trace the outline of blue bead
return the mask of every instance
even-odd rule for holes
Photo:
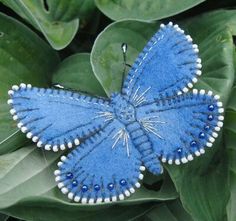
[[[72,181],[72,186],[76,187],[78,184],[79,183],[75,180]]]
[[[81,189],[82,191],[83,192],[89,191],[88,190],[88,186],[87,185],[83,185]]]
[[[182,148],[178,148],[177,151],[178,153],[182,153]]]
[[[207,131],[211,128],[210,127],[209,125],[205,125],[204,130]]]
[[[191,141],[190,146],[192,147],[196,147],[197,146],[197,142],[195,141]]]
[[[109,183],[107,186],[107,187],[110,191],[114,189],[114,184],[113,183]]]
[[[121,179],[120,181],[120,185],[123,186],[127,185],[127,183],[125,179]]]
[[[211,105],[208,106],[208,110],[211,111],[213,111],[215,107],[215,106],[211,104]]]
[[[211,121],[214,119],[213,115],[208,115],[208,120]]]
[[[204,139],[205,138],[205,134],[202,132],[199,133],[199,138]]]
[[[69,171],[66,175],[67,180],[68,179],[72,179],[73,178],[73,174],[70,172]]]
[[[97,184],[94,185],[94,190],[97,191],[101,190],[100,189],[100,186]]]

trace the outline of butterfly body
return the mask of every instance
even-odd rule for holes
[[[9,111],[18,122],[17,126],[40,147],[49,150],[57,151],[75,147],[67,156],[62,156],[55,173],[58,186],[64,194],[76,202],[87,203],[97,203],[121,200],[135,192],[135,188],[139,188],[145,168],[155,175],[163,173],[161,162],[178,165],[193,160],[194,156],[199,156],[205,152],[205,148],[211,147],[223,125],[223,108],[218,96],[209,91],[193,89],[190,93],[189,91],[197,81],[197,76],[201,75],[201,61],[198,57],[198,47],[192,43],[191,37],[187,35],[176,25],[170,23],[166,25],[161,25],[161,29],[153,36],[132,66],[123,85],[121,93],[115,93],[111,95],[110,99],[96,98],[69,91],[32,87],[28,85],[13,86],[9,93],[11,98],[8,102],[13,108]],[[84,140],[80,145],[80,140]]]

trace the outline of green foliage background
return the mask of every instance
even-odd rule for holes
[[[234,39],[236,32],[236,0],[213,1],[209,0],[103,0],[1,0],[0,25],[0,213],[0,221],[12,220],[45,221],[124,221],[128,220],[165,221],[236,221],[236,88],[235,67],[236,63]],[[7,92],[13,84],[30,83],[39,87],[49,87],[54,83],[60,83],[66,87],[101,96],[109,96],[110,92],[118,91],[120,87],[123,68],[123,60],[120,47],[123,42],[128,43],[127,62],[131,64],[149,39],[157,30],[161,22],[173,21],[178,24],[188,33],[199,46],[200,54],[203,64],[203,74],[195,87],[213,91],[221,96],[225,109],[225,125],[223,131],[212,149],[206,151],[205,155],[186,165],[178,166],[166,166],[164,175],[157,177],[147,173],[142,186],[132,197],[116,203],[90,206],[72,203],[57,189],[53,174],[58,159],[61,153],[48,153],[37,148],[19,132],[9,113],[7,102],[8,97]]]

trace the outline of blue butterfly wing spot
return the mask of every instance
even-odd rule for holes
[[[143,178],[142,171],[146,170],[141,164],[141,156],[137,149],[134,146],[129,138],[129,134],[124,127],[119,121],[115,120],[106,124],[105,128],[87,140],[74,150],[66,157],[62,155],[61,160],[58,164],[59,168],[55,171],[56,179],[58,186],[64,194],[67,194],[69,198],[76,202],[87,203],[97,203],[123,200],[125,196],[130,196],[131,193],[135,192],[135,188],[141,187],[140,186],[139,180]]]
[[[22,132],[27,133],[26,136],[36,142],[39,147],[43,146],[47,150],[59,151],[59,149],[63,150],[67,147],[70,148],[75,145],[79,144],[81,138],[85,138],[89,136],[102,128],[105,122],[110,120],[111,116],[109,102],[102,99],[94,98],[69,91],[31,87],[31,85],[22,84],[19,86],[13,86],[9,93],[11,99],[7,102],[13,107],[10,111],[13,116],[13,119],[19,121],[18,126]]]
[[[147,44],[142,52],[135,61],[129,73],[128,74],[123,86],[122,93],[124,94],[137,106],[153,99],[154,98],[172,96],[186,92],[193,87],[193,84],[197,82],[197,76],[201,75],[201,59],[198,58],[198,46],[192,43],[192,39],[189,35],[185,35],[183,30],[178,27],[178,25],[174,25],[170,22],[167,26],[162,24],[160,29],[151,39]]]
[[[192,92],[166,99],[158,99],[155,101],[137,108],[137,118],[147,132],[150,140],[153,145],[153,150],[158,157],[164,162],[168,162],[169,164],[176,163],[174,164],[186,163],[194,158],[194,156],[198,156],[205,153],[205,147],[212,147],[212,144],[218,136],[218,133],[223,125],[223,121],[224,117],[222,115],[223,111],[222,104],[219,100],[219,96],[215,95],[210,91],[207,93],[203,90],[194,89]]]

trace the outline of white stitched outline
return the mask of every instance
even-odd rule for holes
[[[155,118],[159,118],[159,116],[150,116],[152,117],[147,117],[143,118],[139,121],[143,126],[145,130],[152,133],[158,137],[159,138],[164,140],[164,139],[159,133],[158,135],[158,131],[155,127],[155,124],[159,123],[160,124],[165,124],[166,122],[158,120],[155,120]]]
[[[130,151],[128,141],[129,143],[129,137],[130,139],[129,135],[125,129],[124,128],[119,130],[118,131],[112,138],[112,139],[116,139],[115,140],[112,146],[112,150],[115,147],[118,142],[118,141],[123,139],[123,146],[127,147],[126,148],[127,155],[129,158],[130,154]]]
[[[109,121],[114,119],[114,117],[112,113],[107,111],[105,112],[100,111],[102,112],[97,112],[97,114],[99,114],[92,119],[100,118],[104,118],[102,117],[106,118],[104,122]]]
[[[138,94],[140,87],[141,86],[138,86],[134,94],[132,99],[133,101],[134,106],[136,107],[146,101],[146,99],[144,95],[152,88],[150,87],[149,87],[144,91],[140,94]]]

